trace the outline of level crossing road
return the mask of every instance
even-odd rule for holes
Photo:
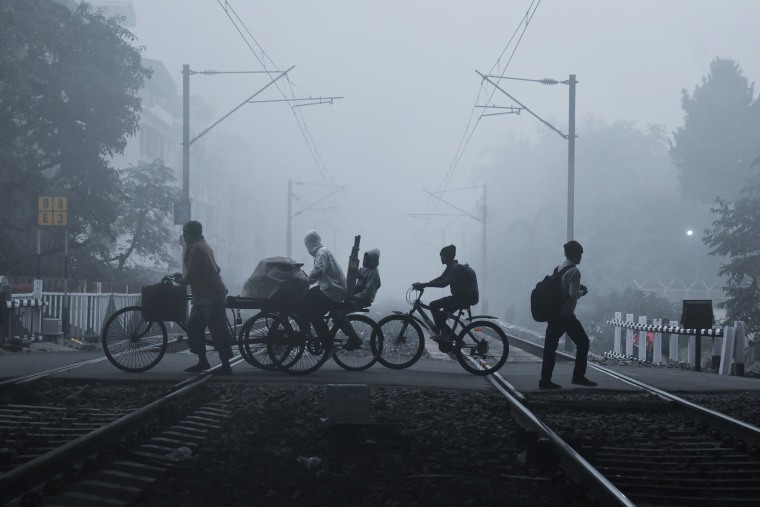
[[[317,371],[308,375],[289,375],[280,371],[266,371],[254,368],[241,359],[234,364],[232,376],[223,377],[224,381],[244,381],[262,383],[294,383],[396,385],[448,388],[470,390],[492,390],[491,383],[485,378],[469,374],[445,354],[431,353],[429,358],[424,358],[410,368],[402,370],[387,369],[378,364],[365,371],[357,372],[343,370],[330,360]],[[116,381],[133,380],[138,381],[180,381],[193,375],[182,371],[195,362],[195,356],[185,351],[168,354],[151,370],[141,373],[128,373],[115,368],[100,351],[72,351],[62,352],[0,353],[0,377],[4,379],[26,376],[43,371],[58,369],[49,376],[53,378],[86,378]],[[702,392],[744,390],[760,390],[760,379],[720,375],[674,368],[635,366],[610,366],[606,367],[651,384],[664,390]],[[517,390],[525,393],[537,391],[540,368],[540,358],[511,346],[509,359],[499,374]],[[600,384],[593,390],[628,391],[636,389],[595,369],[595,363],[591,359],[587,376]],[[559,360],[555,368],[554,380],[568,390],[587,389],[570,384],[573,361]],[[212,366],[218,363],[214,352],[210,352],[209,356]],[[76,368],[65,368],[70,364],[87,362]]]

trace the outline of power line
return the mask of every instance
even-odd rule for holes
[[[269,72],[279,72],[279,68],[269,56],[247,27],[245,23],[230,4],[228,0],[217,0],[217,2],[224,11],[236,30],[243,39],[251,52],[263,68]],[[332,178],[329,173],[309,129],[300,107],[295,107],[291,106],[291,110],[301,133],[307,145],[310,155],[313,159],[323,181],[327,182],[331,182]],[[295,99],[295,94],[293,90],[294,85],[290,79],[286,76],[287,83],[290,90],[290,95],[276,83],[275,85],[280,93],[286,101],[290,102]],[[261,53],[261,57],[257,52],[247,38],[249,37]],[[267,62],[276,70],[270,71],[267,66]],[[234,15],[235,19],[230,15],[230,11]],[[241,25],[245,33],[241,30]]]
[[[483,117],[488,115],[484,111],[478,112],[478,103],[485,88],[485,86],[481,79],[480,88],[477,97],[466,126],[465,130],[457,148],[455,155],[444,178],[441,188],[446,189],[465,152],[474,133],[480,121]],[[519,36],[509,57],[503,68],[500,75],[503,76],[512,60],[521,41],[542,0],[532,0],[526,12],[507,43],[489,72],[490,75],[497,69],[504,56],[507,52],[510,46],[519,32]],[[495,91],[492,89],[486,100],[486,106],[492,106],[491,102]]]

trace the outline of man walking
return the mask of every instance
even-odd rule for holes
[[[583,251],[581,244],[576,241],[572,240],[564,245],[565,261],[556,268],[558,273],[568,266],[560,279],[560,286],[564,301],[557,316],[549,319],[545,336],[541,377],[539,384],[539,389],[560,389],[561,386],[551,381],[554,367],[557,347],[561,336],[566,333],[576,346],[576,356],[572,380],[572,384],[584,386],[594,386],[598,384],[585,377],[590,341],[582,325],[577,318],[574,313],[578,299],[587,294],[588,290],[584,285],[580,284],[581,274],[577,266],[581,262]]]
[[[233,356],[226,315],[226,296],[228,291],[221,278],[220,269],[215,260],[213,250],[204,239],[202,223],[193,220],[183,225],[183,236],[186,246],[184,257],[185,274],[178,273],[173,276],[180,285],[190,285],[192,294],[192,308],[187,321],[188,340],[191,352],[198,356],[198,363],[184,370],[187,372],[196,373],[210,368],[206,353],[205,330],[207,326],[221,361],[221,367],[215,373],[226,375],[233,373],[229,361]]]

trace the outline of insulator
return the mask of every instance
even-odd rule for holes
[[[539,80],[540,83],[546,85],[554,85],[559,84],[559,81],[555,79],[548,78],[544,78],[544,79]]]

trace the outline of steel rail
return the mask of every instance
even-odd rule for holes
[[[128,434],[159,420],[163,408],[169,403],[184,402],[199,395],[200,390],[211,377],[206,375],[194,377],[195,382],[169,394],[125,416],[79,438],[40,456],[0,476],[0,505],[4,505],[9,501],[30,490],[52,477],[81,461],[104,446],[118,441]]]
[[[590,363],[589,366],[603,373],[653,394],[665,400],[676,404],[693,418],[711,425],[720,431],[731,435],[750,446],[760,447],[760,428],[727,415],[702,406],[646,383],[603,366]]]
[[[511,414],[521,427],[535,431],[544,436],[549,440],[558,454],[562,464],[561,466],[572,480],[583,487],[587,496],[605,506],[616,506],[635,507],[634,503],[576,451],[534,414],[524,405],[525,397],[510,384],[498,373],[487,375],[488,379],[505,398],[510,406]]]
[[[35,373],[29,375],[16,377],[0,381],[0,388],[4,386],[20,384],[33,381],[53,374],[71,370],[77,368],[107,360],[107,357],[103,356],[70,364],[44,371]]]
[[[588,366],[611,377],[648,392],[663,399],[674,403],[696,420],[709,424],[721,432],[729,434],[749,445],[760,448],[760,428],[732,417],[699,405],[673,394],[609,368],[589,362]],[[516,347],[541,356],[542,352],[542,346],[528,340],[508,335],[509,340],[515,342]],[[557,350],[557,355],[566,360],[574,360],[575,356]]]

